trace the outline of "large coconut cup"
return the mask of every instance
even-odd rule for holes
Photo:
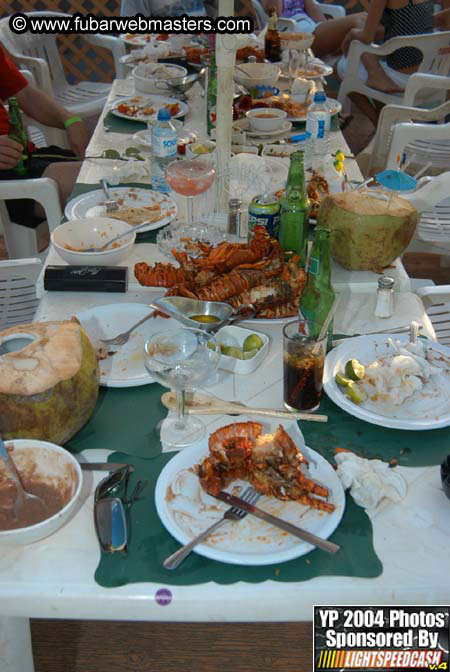
[[[44,322],[10,328],[0,333],[0,434],[4,439],[21,438],[37,439],[62,445],[71,439],[89,419],[94,409],[98,395],[98,366],[96,352],[87,335],[76,321]]]
[[[405,251],[413,236],[419,216],[415,208],[407,201],[395,195],[390,199],[379,192],[354,191],[327,196],[321,204],[318,216],[318,225],[325,226],[330,229],[330,249],[332,257],[345,268],[352,270],[370,270],[379,273]]]

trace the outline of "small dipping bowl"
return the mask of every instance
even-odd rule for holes
[[[257,131],[275,131],[281,128],[287,116],[286,111],[275,108],[268,108],[258,107],[247,112],[246,116],[252,128]]]
[[[205,301],[176,296],[172,297],[164,297],[157,299],[152,302],[151,306],[167,314],[181,322],[186,326],[193,328],[202,329],[208,331],[215,331],[226,324],[231,320],[234,311],[230,305],[221,302]],[[195,317],[198,319],[191,319]]]

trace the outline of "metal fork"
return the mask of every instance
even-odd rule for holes
[[[100,179],[100,183],[106,196],[107,200],[105,203],[106,211],[108,212],[112,212],[118,210],[119,207],[117,201],[111,198],[107,182],[105,179]]]
[[[133,325],[126,331],[120,334],[113,338],[107,339],[100,339],[103,344],[108,345],[115,345],[119,346],[123,345],[128,342],[131,333],[139,326],[145,322],[152,317],[153,313],[152,312]]]
[[[163,565],[165,569],[176,569],[181,563],[190,553],[195,546],[201,542],[227,520],[235,521],[242,520],[248,513],[236,507],[232,507],[225,512],[222,518],[198,535],[190,542],[168,557],[164,560]],[[241,496],[242,499],[250,504],[255,504],[261,495],[251,487],[248,487]]]

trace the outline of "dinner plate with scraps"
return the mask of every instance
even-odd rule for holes
[[[318,62],[313,60],[308,62],[305,68],[298,68],[296,73],[296,77],[300,78],[309,79],[317,79],[323,77],[329,76],[333,72],[333,68],[329,65],[324,63],[321,61]]]
[[[133,187],[110,187],[110,197],[118,201],[120,208],[144,208],[142,215],[142,222],[147,219],[145,209],[148,208],[149,225],[143,228],[141,232],[155,230],[169,223],[176,217],[178,210],[176,203],[168,196],[162,193],[143,188]],[[105,196],[103,190],[99,189],[84,193],[72,199],[65,207],[65,215],[68,220],[93,217],[106,215]]]
[[[330,113],[330,118],[341,112],[342,106],[340,102],[335,99],[327,98],[326,102]],[[299,122],[306,122],[307,116],[308,107],[306,104],[303,114],[300,116],[289,116],[285,119],[294,123]]]
[[[399,404],[405,388],[413,383],[410,378],[396,376],[396,384],[390,388],[388,397],[384,388],[381,392],[374,386],[373,393],[370,388],[368,399],[359,404],[355,403],[346,395],[345,390],[336,383],[335,377],[338,372],[344,373],[346,363],[351,359],[356,359],[366,367],[377,359],[382,362],[391,362],[391,356],[397,354],[389,343],[389,339],[407,344],[409,340],[407,335],[377,334],[347,339],[331,350],[326,357],[324,371],[324,389],[328,396],[341,408],[352,415],[373,424],[390,428],[410,430],[428,430],[450,426],[450,348],[430,340],[423,340],[427,362],[438,371],[428,379],[418,376],[423,386]]]
[[[155,491],[155,501],[158,514],[166,530],[182,544],[188,543],[191,539],[219,519],[229,507],[204,491],[195,472],[195,468],[208,454],[208,438],[186,450],[178,452],[165,466],[158,479]],[[241,565],[268,565],[287,561],[304,555],[312,550],[313,546],[249,514],[240,522],[227,522],[194,549],[196,553],[208,558],[222,562]],[[342,485],[334,469],[321,455],[304,446],[303,438],[296,423],[283,423],[286,430],[304,452],[309,462],[309,476],[327,487],[330,493],[328,500],[336,506],[332,513],[322,512],[293,501],[283,501],[270,497],[262,496],[257,503],[258,507],[326,539],[332,534],[339,524],[345,508],[345,496]],[[249,485],[244,481],[235,481],[227,487],[227,491],[239,494]],[[279,423],[273,421],[264,423],[263,432],[274,432]]]
[[[146,370],[143,357],[144,344],[152,334],[161,329],[167,329],[169,320],[161,317],[151,318],[133,331],[127,343],[121,346],[103,345],[101,339],[106,338],[112,338],[125,331],[153,311],[148,305],[136,303],[118,303],[107,305],[97,306],[77,312],[76,316],[87,333],[96,349],[102,348],[105,358],[99,360],[100,378],[99,382],[101,386],[110,387],[133,387],[153,383],[154,379]]]
[[[118,37],[120,37],[124,43],[130,46],[143,47],[147,45],[151,40],[154,36],[151,34],[122,34]]]
[[[116,100],[110,110],[112,114],[120,118],[129,120],[147,122],[156,119],[159,110],[163,108],[170,108],[177,106],[176,112],[171,113],[171,118],[175,118],[184,117],[188,111],[188,105],[184,102],[177,99],[156,95],[136,95],[131,97],[126,97]],[[137,108],[133,113],[126,113],[118,108],[122,106],[126,106],[130,108]]]

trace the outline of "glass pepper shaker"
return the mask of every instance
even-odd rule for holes
[[[394,279],[386,276],[382,276],[378,279],[377,300],[375,310],[375,316],[381,318],[387,318],[391,317],[393,313],[394,285]]]

